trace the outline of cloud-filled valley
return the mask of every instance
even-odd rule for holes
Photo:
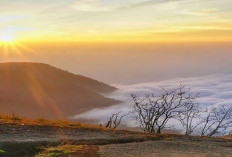
[[[102,109],[94,109],[90,111],[77,115],[72,118],[79,119],[96,120],[100,123],[104,123],[108,117],[109,117],[114,113],[121,111],[125,113],[130,112],[132,109],[133,103],[131,99],[131,93],[136,94],[139,96],[143,96],[146,94],[152,94],[157,95],[161,92],[162,88],[168,89],[172,89],[178,87],[180,83],[186,85],[191,88],[191,92],[200,94],[198,101],[201,107],[205,108],[216,107],[219,105],[232,105],[232,74],[218,74],[212,75],[198,77],[179,78],[168,80],[156,82],[151,82],[134,84],[130,85],[114,85],[119,89],[107,96],[113,98],[123,101],[123,103],[113,106]],[[129,126],[136,126],[136,123],[129,116],[123,123]]]

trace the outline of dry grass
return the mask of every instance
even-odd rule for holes
[[[9,124],[27,125],[42,126],[60,127],[76,128],[81,129],[88,129],[105,130],[110,130],[110,129],[97,125],[85,124],[71,121],[65,120],[58,120],[54,121],[48,120],[41,118],[33,120],[31,119],[24,118],[14,115],[0,115],[0,123]]]
[[[224,138],[228,140],[232,140],[232,134],[224,136]]]
[[[79,156],[92,156],[97,157],[99,156],[98,151],[98,146],[80,145],[59,145],[61,146],[46,148],[44,148],[44,151],[37,155],[35,156],[38,157],[62,157]]]
[[[77,156],[80,157],[99,156],[99,154],[104,157],[133,156],[138,156],[136,157],[144,156],[151,157],[156,156],[160,157],[165,156],[175,157],[184,156],[194,157],[195,155],[201,157],[208,157],[213,155],[207,155],[211,153],[216,157],[220,156],[230,157],[232,153],[232,140],[214,137],[212,138],[171,134],[163,134],[157,135],[139,132],[125,131],[115,131],[96,125],[90,125],[68,121],[50,121],[42,118],[34,120],[23,118],[13,115],[12,116],[6,115],[0,115],[0,132],[2,131],[2,136],[9,141],[17,139],[20,140],[34,139],[36,141],[28,142],[26,141],[21,143],[15,142],[0,142],[0,156],[3,155],[6,157],[18,157],[18,154],[26,154],[23,156],[34,156],[38,153],[37,157],[67,157],[65,156],[73,157]],[[40,139],[46,136],[45,141]]]

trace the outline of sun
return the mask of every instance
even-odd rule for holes
[[[15,39],[13,35],[14,34],[8,33],[6,34],[0,34],[0,41],[5,42],[13,42]]]

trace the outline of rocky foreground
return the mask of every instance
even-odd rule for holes
[[[121,156],[152,157],[156,156],[173,157],[183,157],[187,156],[192,157],[215,157],[219,156],[228,157],[232,157],[232,140],[223,138],[188,137],[180,135],[161,134],[163,135],[153,135],[139,132],[119,131],[101,128],[102,127],[92,127],[69,123],[52,125],[49,123],[41,124],[43,123],[30,123],[28,124],[23,121],[16,121],[18,122],[10,121],[0,120],[0,157],[23,157],[38,156],[36,157],[47,156],[91,156],[116,157]]]

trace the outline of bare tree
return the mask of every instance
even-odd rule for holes
[[[192,103],[190,103],[184,106],[183,110],[179,112],[178,117],[177,115],[177,120],[181,123],[185,130],[185,135],[191,135],[198,127],[201,123],[200,121],[199,123],[200,115],[200,110],[198,104],[193,101],[194,100],[193,98]],[[197,96],[196,97],[197,99]]]
[[[179,114],[186,106],[187,105],[192,104],[193,100],[196,100],[196,95],[192,96],[190,93],[190,88],[186,88],[186,86],[184,85],[180,85],[177,89],[171,90],[170,91],[163,89],[163,91],[159,96],[149,95],[143,98],[139,98],[135,95],[132,94],[132,98],[134,102],[134,109],[135,117],[138,122],[143,130],[147,132],[154,133],[161,133],[162,129],[164,129],[169,120],[173,118],[176,118]]]
[[[120,125],[122,120],[127,114],[121,115],[120,116],[121,112],[116,113],[112,114],[112,115],[107,122],[105,126],[107,128],[111,128],[115,129]]]
[[[222,105],[222,106],[215,108],[215,107],[211,109],[203,119],[202,122],[202,126],[200,130],[201,136],[206,136],[210,137],[216,135],[224,135],[228,133],[232,130],[232,106],[230,105],[231,106]]]

